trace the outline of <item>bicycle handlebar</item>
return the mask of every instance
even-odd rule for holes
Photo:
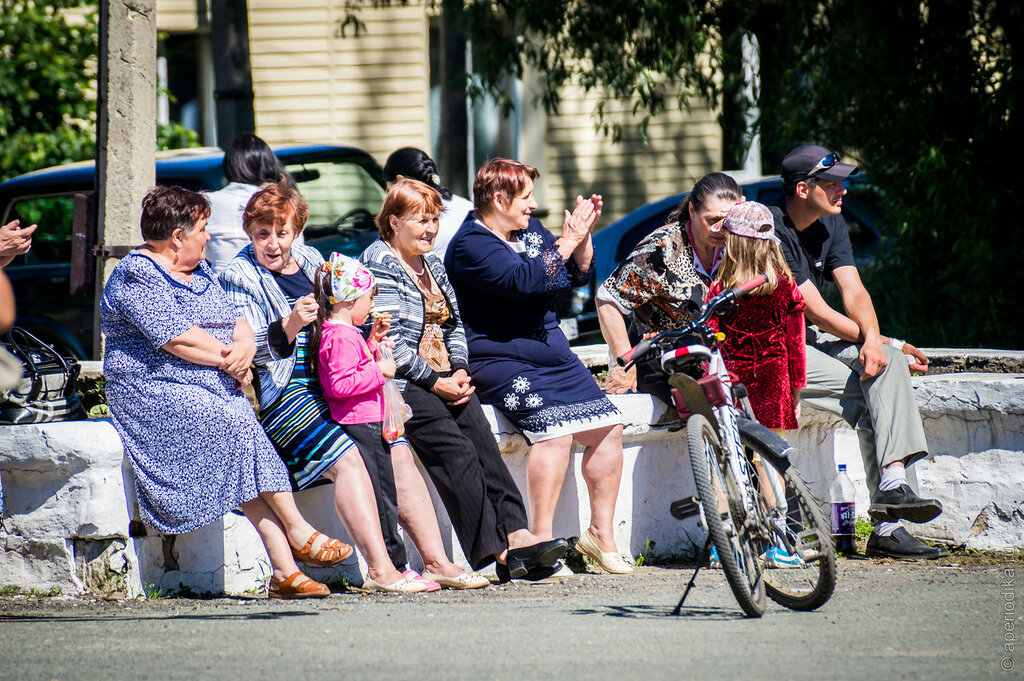
[[[682,328],[677,330],[662,332],[650,338],[643,340],[624,354],[616,359],[617,364],[628,369],[640,358],[647,354],[664,339],[689,333],[694,329],[705,324],[712,314],[716,313],[718,309],[747,295],[752,291],[768,282],[767,274],[761,273],[739,286],[722,292],[707,302],[700,317],[692,321]]]

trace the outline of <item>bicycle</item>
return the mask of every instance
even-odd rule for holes
[[[641,342],[616,361],[627,369],[642,359],[657,357],[670,385],[673,404],[686,427],[688,448],[698,495],[673,502],[669,512],[680,520],[697,515],[707,537],[697,559],[697,566],[673,614],[678,614],[712,545],[715,549],[728,582],[746,616],[761,617],[766,607],[765,595],[783,606],[795,610],[814,610],[828,601],[835,587],[835,553],[828,523],[820,507],[787,457],[792,448],[785,440],[756,421],[744,387],[730,376],[721,351],[720,336],[707,323],[713,314],[722,314],[740,298],[768,281],[763,274],[734,289],[724,291],[707,302],[700,316],[677,330],[662,332]]]

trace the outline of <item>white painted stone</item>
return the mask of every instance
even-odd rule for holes
[[[58,586],[67,593],[106,587],[132,597],[148,586],[173,591],[184,586],[198,593],[241,593],[263,589],[271,570],[258,535],[245,518],[232,514],[201,530],[172,538],[154,534],[130,538],[129,519],[138,517],[129,467],[113,426],[106,420],[76,422],[0,427],[0,464],[6,504],[0,535],[0,583],[39,588]],[[1024,542],[1024,375],[955,374],[913,379],[934,459],[916,465],[921,493],[941,499],[946,511],[930,524],[909,527],[918,534],[981,549],[1020,549]],[[611,396],[624,415],[624,469],[615,516],[616,541],[621,549],[635,556],[647,549],[657,554],[693,553],[702,536],[695,519],[680,523],[667,512],[671,501],[696,494],[685,444],[685,431],[672,432],[665,422],[665,407],[647,395]],[[820,412],[806,414],[801,430],[789,434],[796,448],[792,459],[823,504],[837,464],[845,462],[857,488],[858,514],[865,515],[869,498],[855,432],[838,419]],[[589,524],[589,503],[581,469],[582,450],[576,445],[555,520],[556,535],[576,536]],[[349,540],[334,509],[332,484],[297,493],[297,506],[315,527],[330,535]],[[512,476],[525,494],[527,446],[504,418],[487,407],[486,412]],[[336,569],[310,569],[318,580],[360,582],[366,566],[358,555]],[[458,564],[466,563],[442,503],[428,481],[446,548]],[[407,543],[413,568],[422,565],[413,547]]]

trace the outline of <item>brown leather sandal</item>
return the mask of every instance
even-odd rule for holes
[[[331,592],[327,586],[308,577],[301,572],[295,572],[281,582],[271,577],[268,588],[268,599],[274,599],[327,598]],[[306,578],[296,585],[295,581],[300,578]]]
[[[336,565],[351,556],[353,552],[352,546],[333,538],[327,537],[316,554],[311,554],[313,544],[317,537],[321,536],[320,532],[314,531],[301,550],[292,550],[294,558],[299,561],[320,567],[330,567]]]

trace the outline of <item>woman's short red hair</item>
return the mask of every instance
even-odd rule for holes
[[[283,226],[290,220],[296,237],[304,228],[309,215],[308,205],[297,190],[290,187],[284,182],[277,183],[272,182],[263,184],[260,188],[250,199],[243,214],[243,227],[247,233],[251,233],[253,226],[264,225],[276,228]]]
[[[526,187],[528,180],[533,181],[540,175],[538,170],[520,162],[509,159],[497,158],[489,161],[480,168],[473,183],[474,204],[478,211],[486,212],[495,196],[501,196],[503,200],[508,201],[522,194]]]
[[[380,237],[386,241],[392,238],[394,231],[390,223],[391,216],[399,217],[414,212],[424,213],[432,215],[440,215],[444,207],[441,197],[435,189],[424,183],[414,179],[404,178],[393,184],[387,194],[380,212],[375,219]]]

